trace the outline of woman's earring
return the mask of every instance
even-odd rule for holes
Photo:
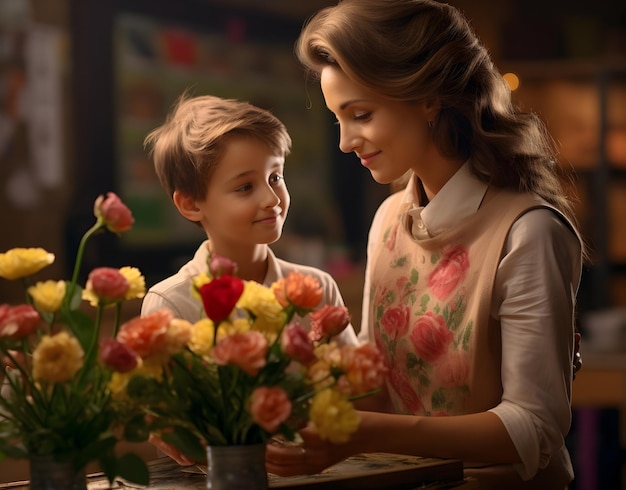
[[[427,122],[429,129],[433,129],[433,121],[429,121]]]

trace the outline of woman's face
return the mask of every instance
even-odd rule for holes
[[[327,106],[336,116],[340,129],[340,149],[345,153],[354,152],[360,159],[362,165],[369,169],[374,179],[380,183],[390,183],[397,179],[410,169],[423,178],[432,170],[430,163],[436,152],[427,122],[434,119],[434,111],[429,109],[426,103],[412,103],[396,101],[385,98],[348,78],[340,69],[334,66],[327,66],[321,72],[321,86]]]

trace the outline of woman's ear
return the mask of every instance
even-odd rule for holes
[[[439,99],[431,99],[426,102],[425,108],[426,110],[426,115],[427,121],[436,121],[441,108],[441,105]]]
[[[173,196],[173,201],[180,214],[184,217],[190,221],[196,222],[200,222],[203,218],[201,210],[198,207],[195,200],[190,196],[185,194],[178,191],[174,191]]]

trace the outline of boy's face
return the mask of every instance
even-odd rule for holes
[[[290,203],[290,197],[283,177],[284,157],[274,154],[268,145],[257,139],[243,136],[233,136],[226,144],[224,155],[211,176],[205,200],[195,204],[201,209],[203,217],[202,223],[216,250],[224,250],[272,243],[280,238]]]

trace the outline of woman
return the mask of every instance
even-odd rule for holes
[[[391,195],[376,212],[369,235],[361,337],[374,339],[386,356],[389,369],[386,397],[376,411],[361,411],[361,426],[351,441],[342,445],[327,444],[305,428],[302,448],[268,446],[267,470],[282,475],[315,472],[354,454],[379,451],[464,460],[467,474],[479,480],[480,488],[566,488],[574,475],[564,440],[570,425],[575,302],[584,252],[571,207],[560,182],[554,146],[538,117],[515,109],[508,88],[465,18],[454,7],[431,0],[342,0],[338,5],[321,10],[307,22],[297,43],[297,55],[309,72],[319,77],[326,104],[340,124],[340,150],[355,153],[377,182],[388,185],[403,177],[404,190]]]

